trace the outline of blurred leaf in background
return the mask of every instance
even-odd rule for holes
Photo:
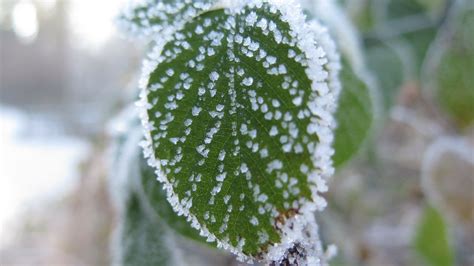
[[[449,244],[446,225],[440,213],[435,209],[431,207],[427,207],[424,213],[418,228],[418,231],[414,240],[414,247],[418,253],[422,256],[428,265],[435,266],[449,266],[453,265],[453,253]]]
[[[166,238],[167,234],[164,230],[163,225],[147,216],[146,212],[141,204],[139,197],[136,193],[132,193],[126,203],[126,210],[123,217],[120,235],[120,246],[115,259],[119,261],[121,265],[174,265],[172,253],[173,246]]]
[[[338,128],[336,129],[334,146],[335,150],[335,154],[333,157],[335,167],[339,167],[356,154],[370,133],[372,127],[373,117],[373,104],[369,89],[365,82],[358,77],[347,60],[343,60],[343,66],[340,77],[343,88],[340,97],[339,107],[336,113],[336,118],[338,122]]]
[[[426,67],[425,78],[434,88],[426,88],[435,90],[435,95],[440,105],[451,117],[460,128],[465,128],[470,126],[474,121],[474,18],[474,9],[472,4],[458,4],[458,5],[451,15],[454,19],[443,30],[438,38],[431,48]],[[429,82],[431,80],[435,82]]]

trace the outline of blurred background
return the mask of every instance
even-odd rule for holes
[[[124,1],[110,0],[0,0],[0,265],[104,265],[108,256],[107,243],[112,218],[103,183],[105,176],[102,154],[105,143],[103,136],[104,125],[120,106],[127,87],[139,69],[143,52],[139,46],[119,37],[113,20]]]
[[[109,265],[109,241],[115,218],[107,192],[107,146],[110,140],[105,132],[108,121],[133,100],[145,45],[122,38],[114,24],[114,17],[125,0],[0,0],[0,265]],[[379,81],[381,108],[379,125],[358,158],[337,172],[328,192],[329,207],[321,216],[321,230],[326,243],[335,243],[339,248],[339,256],[333,261],[333,265],[474,265],[474,132],[472,124],[474,109],[473,87],[469,87],[463,103],[438,101],[433,91],[441,86],[456,93],[456,86],[471,86],[472,79],[459,85],[455,76],[449,85],[434,83],[435,76],[443,72],[433,72],[441,60],[427,55],[431,48],[433,54],[454,44],[444,36],[457,32],[447,23],[452,0],[347,0],[339,1],[345,13],[361,34],[369,68]],[[474,21],[465,20],[464,41],[467,48],[461,71],[456,60],[453,69],[474,75],[472,58]]]

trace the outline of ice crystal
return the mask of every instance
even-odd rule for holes
[[[324,180],[333,173],[331,160],[334,123],[332,116],[340,88],[337,84],[338,58],[330,46],[326,30],[319,24],[307,24],[299,6],[295,1],[272,0],[268,1],[251,0],[232,8],[215,10],[199,15],[174,33],[168,42],[160,42],[144,63],[140,107],[146,141],[143,146],[145,154],[167,192],[168,200],[178,214],[183,215],[210,241],[217,241],[218,246],[230,250],[244,260],[254,259],[278,262],[295,259],[312,265],[324,262],[313,212],[324,208],[326,204],[319,194],[327,190]],[[258,236],[258,241],[248,241]],[[298,252],[299,258],[291,257]]]

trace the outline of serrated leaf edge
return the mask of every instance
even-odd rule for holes
[[[133,12],[135,9],[153,6],[157,9],[153,10],[150,10],[151,13],[159,13],[165,11],[167,5],[172,5],[163,3],[158,0],[134,0],[126,6],[120,11],[116,21],[118,28],[129,36],[135,38],[151,39],[158,41],[164,37],[169,36],[184,25],[189,20],[203,12],[207,11],[213,8],[218,1],[216,0],[211,3],[194,2],[193,0],[183,0],[183,5],[194,5],[195,13],[185,14],[182,19],[176,19],[174,22],[162,25],[150,25],[147,27],[141,27],[134,25],[131,21],[134,15]]]
[[[332,143],[334,138],[333,131],[335,124],[333,113],[337,105],[337,98],[340,91],[340,83],[338,88],[337,82],[329,87],[329,78],[336,80],[336,76],[331,73],[331,77],[323,68],[328,62],[327,55],[322,45],[323,41],[321,36],[326,36],[327,32],[322,25],[316,24],[310,27],[306,22],[300,6],[295,0],[268,0],[264,1],[248,0],[245,5],[256,8],[261,7],[264,2],[269,4],[282,13],[282,20],[288,23],[297,40],[298,47],[306,54],[308,65],[306,72],[312,83],[313,92],[319,96],[308,104],[313,106],[312,110],[320,118],[313,123],[314,133],[318,135],[320,141],[313,156],[314,163],[319,167],[319,171],[311,173],[308,177],[313,201],[307,201],[300,207],[300,213],[288,219],[281,229],[281,243],[270,247],[264,257],[264,261],[280,261],[285,257],[285,252],[297,242],[301,244],[308,249],[308,263],[315,265],[324,264],[324,256],[314,212],[323,210],[328,203],[317,192],[327,192],[326,179],[334,174],[331,157],[334,153]],[[179,215],[184,215],[192,227],[196,228],[210,242],[216,241],[218,247],[228,250],[237,256],[240,261],[251,262],[255,259],[243,253],[241,246],[234,246],[216,238],[205,226],[201,225],[196,217],[184,206],[180,202],[179,198],[173,191],[173,187],[161,169],[159,159],[155,158],[152,143],[151,130],[152,130],[147,111],[152,107],[147,98],[147,85],[151,72],[158,66],[160,53],[166,42],[162,39],[143,62],[142,75],[140,82],[140,99],[137,103],[140,113],[145,139],[141,144],[149,165],[154,168],[157,175],[157,180],[163,183],[163,187],[166,191],[168,199],[174,210]],[[334,68],[329,69],[336,71],[337,60],[333,57]],[[320,28],[319,34],[314,29]],[[326,40],[331,39],[327,34]]]

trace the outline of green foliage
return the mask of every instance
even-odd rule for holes
[[[324,139],[324,126],[318,125],[318,119],[324,119],[324,106],[315,106],[314,100],[320,96],[313,90],[312,81],[307,75],[309,62],[307,56],[296,44],[295,34],[288,23],[283,20],[280,11],[264,3],[261,7],[246,7],[238,11],[218,9],[204,13],[189,22],[166,43],[157,59],[159,63],[151,71],[147,85],[148,117],[150,124],[154,125],[150,131],[154,156],[158,161],[162,173],[160,177],[167,185],[169,199],[177,211],[194,216],[200,226],[223,243],[242,250],[243,254],[258,258],[274,244],[282,241],[277,222],[294,216],[303,203],[316,200],[312,194],[319,189],[316,178],[324,165],[318,165],[314,150]],[[322,79],[323,73],[312,72],[313,79]],[[314,43],[309,43],[317,53]]]
[[[183,23],[189,20],[212,7],[216,0],[144,0],[130,7],[121,14],[119,18],[119,22],[125,30],[134,35],[143,35],[155,38],[162,37],[162,35],[172,33],[174,27],[178,27]]]
[[[173,248],[166,240],[167,234],[162,224],[148,217],[140,201],[139,196],[135,193],[131,193],[126,203],[125,209],[120,230],[119,239],[120,245],[117,259],[122,263],[119,264],[130,266],[138,265],[142,266],[153,265],[173,265],[172,252],[169,248]]]
[[[159,219],[167,224],[171,228],[181,235],[202,243],[207,245],[211,245],[206,239],[199,235],[199,232],[193,228],[191,226],[184,216],[178,216],[174,211],[167,200],[166,192],[164,191],[162,183],[157,182],[154,170],[146,163],[144,159],[140,159],[140,178],[142,189],[139,191],[144,193],[144,198],[152,209],[155,211]]]
[[[126,135],[119,136],[118,142],[129,148],[118,147],[114,164],[125,166],[116,168],[128,171],[124,182],[131,186],[125,193],[117,261],[127,265],[174,265],[173,247],[169,237],[173,232],[206,245],[217,239],[217,247],[228,249],[243,259],[290,264],[310,253],[324,262],[313,212],[323,209],[326,203],[318,194],[327,191],[325,179],[333,173],[333,165],[340,168],[361,149],[372,129],[376,107],[373,93],[360,74],[365,72],[362,53],[358,54],[357,35],[338,25],[338,13],[331,13],[322,4],[317,13],[307,9],[314,20],[305,22],[298,9],[281,11],[282,4],[255,0],[244,6],[233,5],[227,9],[215,6],[218,0],[147,0],[123,13],[119,20],[130,33],[154,39],[157,45],[145,62],[142,83],[142,119],[146,140],[143,146],[148,162],[137,153],[129,153],[130,141]],[[436,23],[444,0],[436,0],[435,4],[424,0],[368,0],[355,16],[361,31],[366,34],[365,44],[368,67],[376,76],[386,113],[392,107],[404,82],[410,78],[416,78],[425,58],[439,58],[427,76],[436,82],[435,91],[440,104],[453,118],[460,127],[469,127],[474,120],[474,33],[474,10],[465,11],[435,46],[444,49],[430,49],[433,54],[425,55],[437,32]],[[431,265],[452,266],[453,260],[443,219],[433,208],[427,208],[414,241],[415,250]],[[339,56],[326,32],[316,19],[328,23],[339,39],[344,52],[342,70],[338,78]],[[334,122],[332,112],[336,110],[339,86],[343,86]],[[360,69],[355,69],[346,57],[357,63]],[[315,247],[309,253],[307,246]]]
[[[453,265],[453,254],[448,242],[447,231],[443,218],[437,210],[431,207],[427,207],[423,216],[420,222],[416,236],[414,240],[414,246],[416,250],[424,259],[428,265],[435,266],[448,266]]]
[[[343,60],[343,67],[340,76],[343,88],[340,98],[339,107],[335,117],[338,122],[338,127],[335,134],[335,141],[334,146],[335,150],[335,154],[333,158],[335,167],[339,167],[355,155],[370,133],[373,120],[373,108],[371,95],[366,83],[361,80],[354,72],[347,60]]]
[[[435,71],[429,73],[428,77],[435,78],[437,91],[436,92],[438,101],[442,107],[453,119],[460,128],[467,127],[473,124],[474,120],[474,38],[474,34],[472,30],[474,27],[474,9],[468,9],[456,17],[453,27],[448,29],[445,33],[448,38],[440,38],[437,42],[442,42],[438,47],[442,49],[433,49],[431,56],[441,57],[436,67],[432,69]]]

